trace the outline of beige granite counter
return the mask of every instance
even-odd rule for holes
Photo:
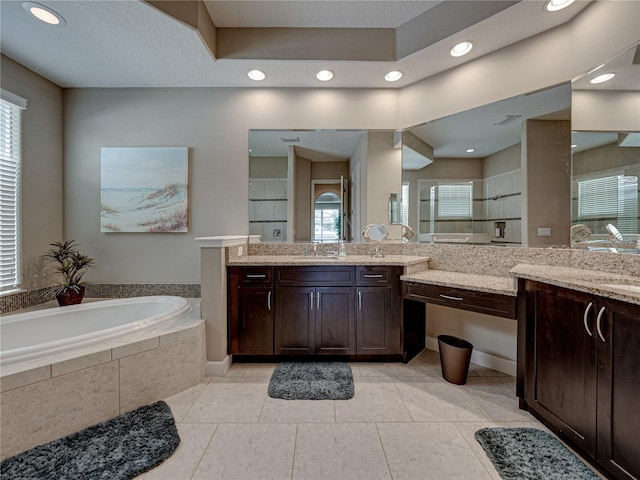
[[[412,267],[411,270],[418,271],[427,269],[430,258],[419,256],[397,255],[389,255],[379,258],[373,257],[369,255],[348,255],[344,257],[335,256],[271,255],[245,255],[247,256],[236,257],[228,262],[229,266],[259,265],[270,266],[319,266],[323,265],[360,266],[397,266]]]
[[[412,274],[406,274],[401,276],[401,280],[410,282],[437,285],[498,294],[513,296],[517,296],[517,283],[513,278],[464,273],[430,269]]]
[[[520,264],[514,267],[510,272],[513,277],[528,279],[610,298],[634,304],[640,304],[640,278],[635,276],[623,275],[593,270],[556,266]]]

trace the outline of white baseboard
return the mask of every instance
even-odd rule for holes
[[[228,354],[223,360],[219,361],[207,361],[205,371],[205,376],[217,377],[221,377],[225,375],[229,369],[231,364],[232,357]]]
[[[516,362],[515,361],[497,357],[493,355],[478,351],[475,349],[472,351],[471,362],[477,365],[492,369],[515,377],[517,370]],[[430,350],[439,351],[437,338],[426,336],[426,348]]]

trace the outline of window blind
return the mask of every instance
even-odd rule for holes
[[[19,204],[20,182],[21,145],[21,118],[22,110],[26,108],[26,100],[2,89],[0,93],[0,291],[17,288],[19,280]]]
[[[409,225],[409,190],[410,184],[405,182],[402,186],[401,203],[401,209],[402,207],[401,216],[401,223],[404,225]]]
[[[442,184],[438,185],[438,217],[443,218],[471,218],[473,209],[472,188],[472,182],[467,183],[453,184]]]
[[[587,219],[600,219],[607,222],[615,223],[620,232],[632,234],[637,233],[638,227],[638,176],[631,176],[617,175],[586,180],[578,182],[578,213],[580,218]]]

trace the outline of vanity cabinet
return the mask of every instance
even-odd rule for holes
[[[400,311],[397,307],[400,302],[401,290],[400,276],[403,269],[398,267],[357,267],[356,310],[357,346],[356,350],[358,354],[402,354],[402,335]]]
[[[270,355],[274,353],[273,336],[274,300],[273,275],[273,267],[244,267],[242,268],[230,268],[228,274],[228,288],[229,296],[228,300],[229,318],[229,348],[231,352],[237,354]]]
[[[355,276],[354,267],[317,267],[275,267],[275,278],[276,310],[274,335],[275,339],[275,354],[280,355],[311,355],[318,354],[351,355],[355,353],[355,343],[354,294]]]
[[[282,266],[264,267],[232,266],[228,268],[228,295],[229,353],[241,356],[299,356],[322,355],[347,356],[354,359],[382,355],[403,359],[403,334],[401,284],[402,267],[380,266],[332,266]]]
[[[618,479],[640,479],[640,444],[637,440],[640,429],[640,412],[638,401],[640,390],[640,306],[537,282],[520,280],[526,305],[525,328],[519,332],[524,337],[519,344],[525,348],[524,397],[526,408],[539,417],[555,432],[578,448],[594,462]]]

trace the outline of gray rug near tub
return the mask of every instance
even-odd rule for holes
[[[0,476],[3,480],[16,479],[47,479],[56,480],[87,479],[121,480],[130,479],[160,464],[174,452],[180,442],[174,418],[169,407],[165,402],[159,401],[90,427],[68,436],[37,447],[5,460],[0,465]]]
[[[596,480],[600,478],[557,439],[550,433],[533,428],[485,428],[475,432],[475,437],[487,454],[502,478],[508,480]]]
[[[351,368],[348,364],[340,362],[288,362],[278,364],[270,380],[268,391],[269,396],[273,398],[292,400],[344,400],[352,398],[354,394],[354,386]]]

